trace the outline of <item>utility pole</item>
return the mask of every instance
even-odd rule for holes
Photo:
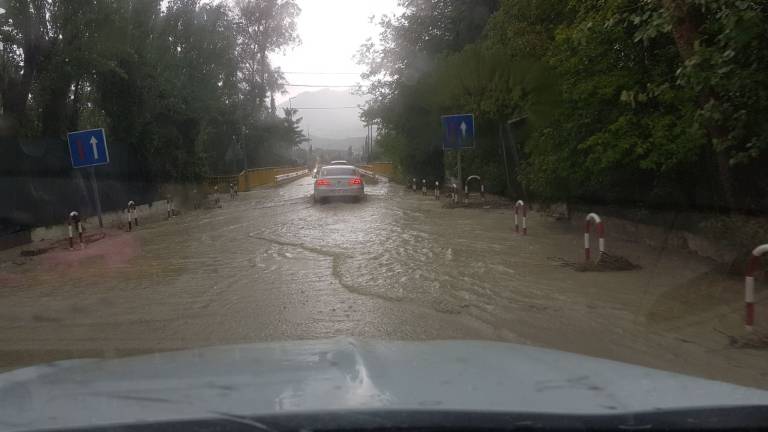
[[[240,142],[241,150],[243,153],[243,169],[246,173],[248,169],[248,167],[247,150],[244,137],[245,135],[244,130],[244,126],[241,126],[240,131]]]
[[[369,143],[369,158],[371,154],[372,154],[374,146],[374,136],[373,125],[371,122],[369,125],[369,134],[370,138]]]
[[[503,127],[502,123],[499,123],[499,138],[500,144],[502,151],[502,155],[504,163],[505,173],[505,177],[507,189],[507,194],[511,193],[511,185],[506,150],[506,145],[504,141],[503,131]]]
[[[513,130],[513,127],[519,124],[523,124],[526,120],[528,116],[524,115],[507,121],[506,127],[510,140],[513,160],[515,165],[515,172],[518,173],[520,165],[520,159],[518,145],[515,134]],[[523,197],[526,201],[528,198],[524,186],[521,184],[520,186]]]

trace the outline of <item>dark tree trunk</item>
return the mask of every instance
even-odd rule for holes
[[[695,43],[700,39],[699,30],[701,26],[700,18],[696,11],[692,8],[687,0],[662,0],[663,5],[673,18],[672,27],[672,33],[679,53],[684,62],[690,59],[694,52]],[[705,127],[713,144],[717,165],[718,176],[726,204],[731,211],[737,207],[730,167],[730,159],[726,150],[714,147],[716,143],[725,141],[729,135],[727,129],[721,125],[710,124]],[[699,105],[703,107],[710,102],[719,100],[719,96],[713,89],[706,89],[699,99]]]
[[[75,131],[79,129],[80,105],[80,99],[81,91],[82,79],[77,79],[75,83],[73,93],[72,104],[70,110],[69,118],[67,122],[67,127],[69,131]]]

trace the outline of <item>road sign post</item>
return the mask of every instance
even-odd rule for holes
[[[67,137],[71,161],[73,168],[88,168],[92,189],[93,187],[94,200],[100,228],[103,228],[103,223],[99,192],[95,174],[95,166],[105,165],[109,163],[109,157],[104,129],[93,129],[68,133]]]
[[[89,169],[89,174],[91,185],[93,190],[94,198],[94,203],[96,208],[99,227],[103,229],[103,223],[101,206],[98,185],[95,175],[95,169],[92,165]]]
[[[463,195],[463,181],[461,165],[461,149],[474,148],[475,142],[475,135],[474,118],[473,114],[460,114],[456,115],[446,115],[441,117],[443,138],[443,150],[457,150],[457,172],[459,184],[458,187],[458,193]],[[459,201],[464,201],[461,195]]]
[[[463,190],[463,181],[461,161],[461,149],[457,149],[457,172],[459,184],[458,185],[458,193],[459,195],[458,202],[463,202],[464,198]]]

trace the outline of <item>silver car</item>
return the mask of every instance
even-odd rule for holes
[[[333,166],[325,166],[320,169],[314,184],[314,198],[315,202],[321,202],[333,197],[351,197],[358,201],[364,198],[364,182],[358,170],[354,166],[346,165],[335,165]]]

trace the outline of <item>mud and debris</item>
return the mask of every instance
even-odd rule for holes
[[[462,208],[473,209],[512,209],[515,207],[514,203],[515,202],[501,196],[487,193],[483,197],[478,193],[470,193],[468,199],[465,201],[459,201],[455,203],[450,199],[450,195],[447,194],[442,202],[442,207],[448,209]]]
[[[592,271],[597,272],[622,271],[628,271],[640,269],[641,267],[624,257],[605,252],[599,254],[597,261],[584,261],[576,264],[572,267],[577,271],[584,272]]]
[[[20,256],[25,257],[29,257],[41,255],[50,251],[54,249],[56,247],[39,247],[41,248],[29,249],[25,249],[20,251]]]
[[[623,271],[637,270],[643,268],[624,257],[603,252],[601,253],[596,261],[570,261],[561,257],[546,257],[547,260],[560,266],[572,269],[578,272],[600,272]]]
[[[727,333],[715,327],[712,329],[727,338],[729,347],[738,348],[762,350],[768,350],[768,333],[756,332],[749,331],[745,334],[739,335],[735,335]]]
[[[534,212],[528,212],[528,235],[515,234],[512,205],[492,207],[492,196],[486,195],[485,209],[467,208],[444,209],[444,202],[384,181],[366,186],[367,199],[359,203],[343,202],[312,204],[312,178],[304,178],[283,186],[241,193],[237,200],[221,200],[221,208],[185,211],[172,219],[143,224],[131,232],[107,232],[104,238],[74,252],[60,247],[39,255],[19,257],[21,248],[0,255],[0,369],[69,358],[113,356],[224,344],[348,336],[379,339],[485,339],[530,344],[768,389],[768,360],[766,350],[731,344],[713,326],[742,339],[743,281],[712,272],[712,262],[687,254],[611,239],[611,266],[618,271],[574,272],[574,267],[583,257],[583,231]],[[768,308],[759,293],[756,334],[768,328]],[[23,250],[48,247],[36,244]]]

